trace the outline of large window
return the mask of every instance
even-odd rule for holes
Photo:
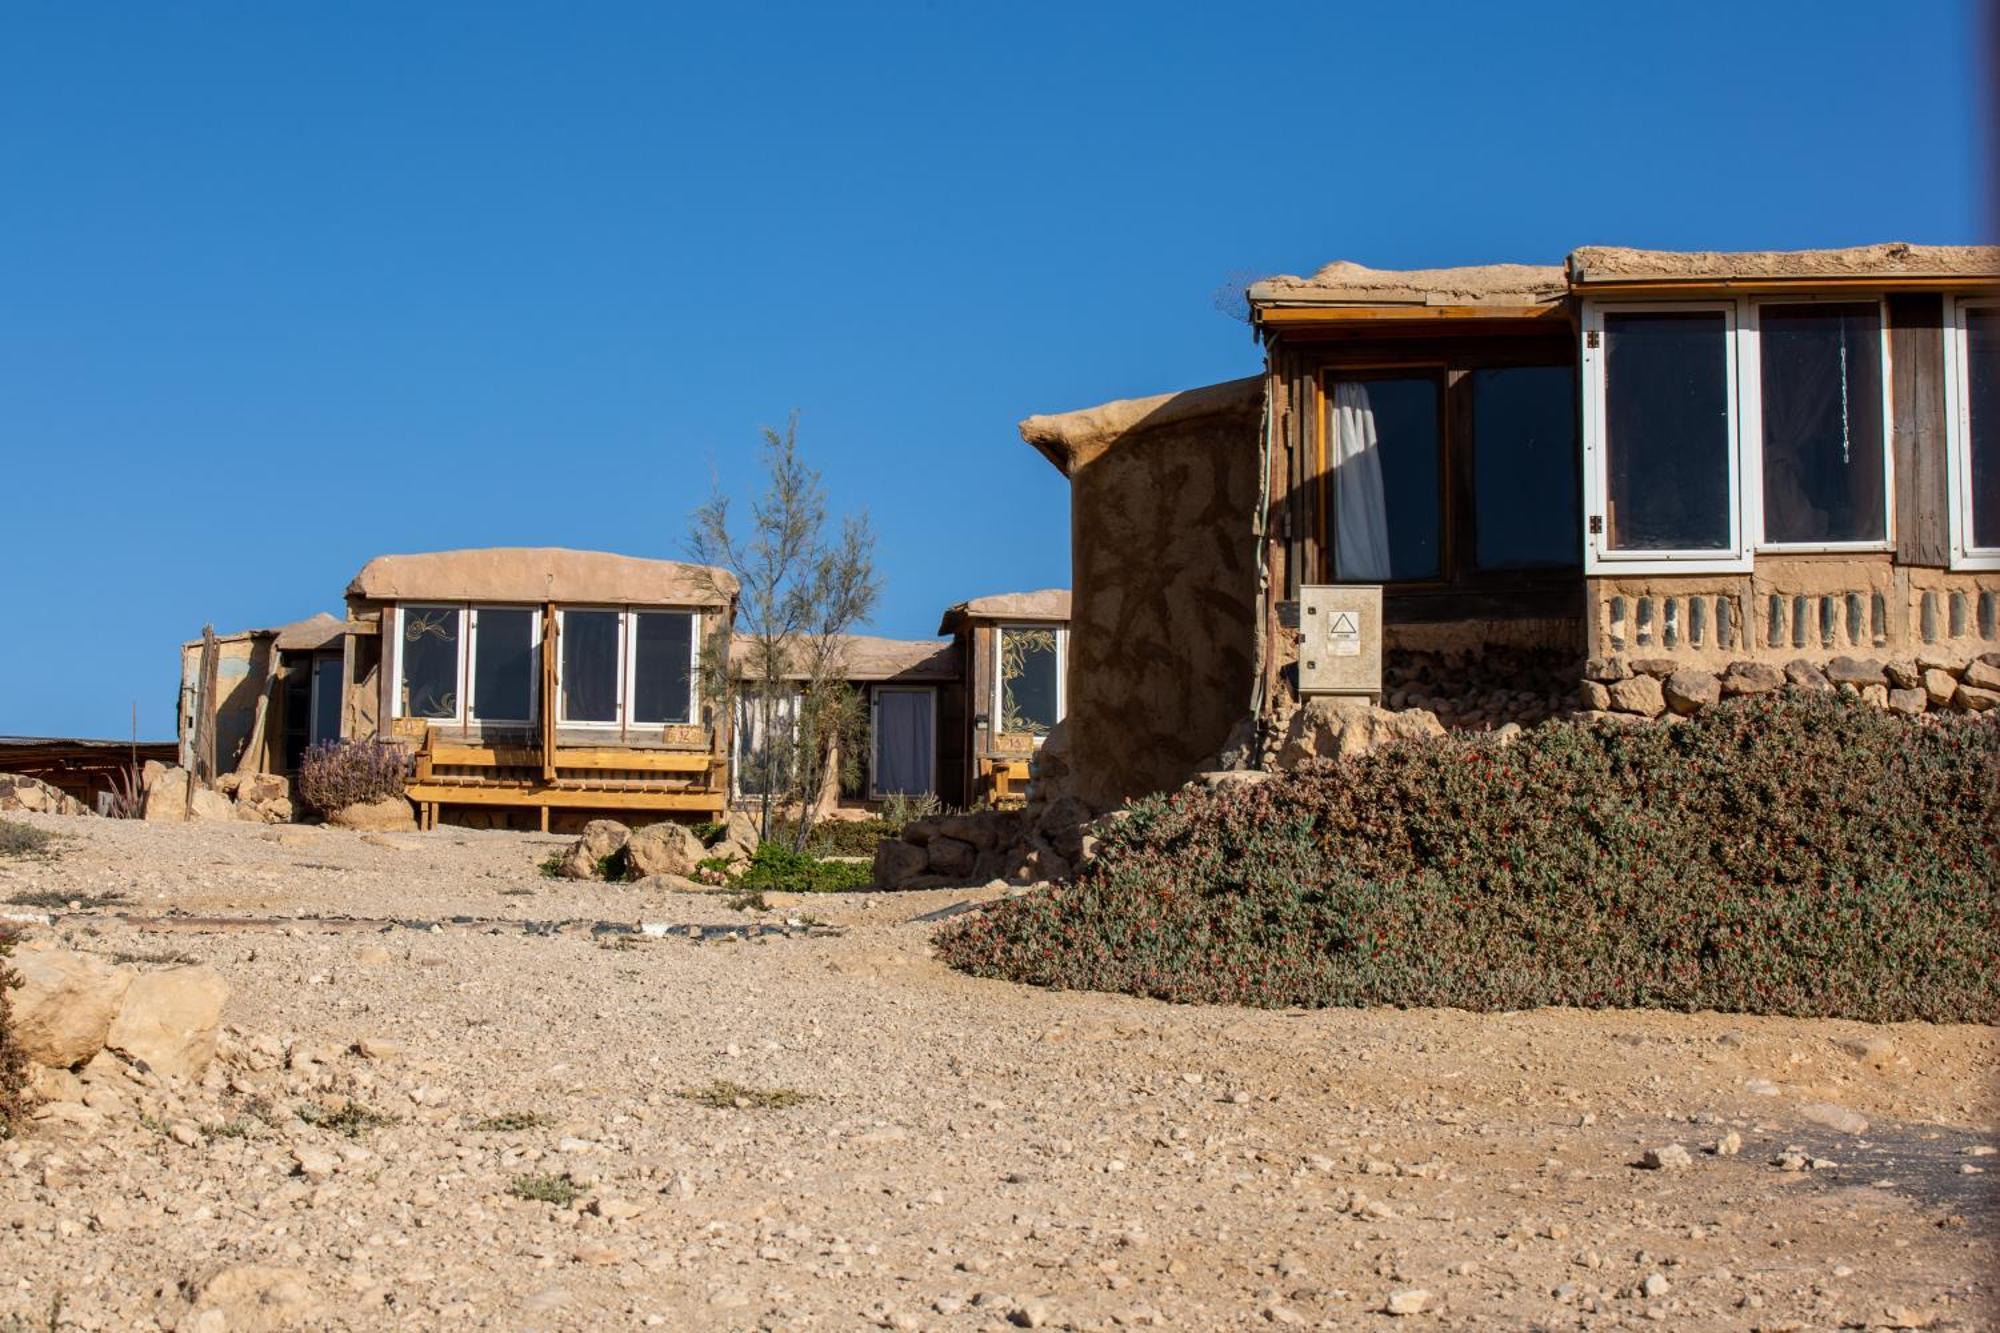
[[[737,696],[735,707],[733,782],[738,796],[780,795],[790,789],[796,752],[799,719],[802,709],[802,695],[789,689],[763,696],[753,683]]]
[[[1335,579],[1371,582],[1434,579],[1441,570],[1440,412],[1438,379],[1427,374],[1413,377],[1336,378],[1330,383],[1328,436]]]
[[[1731,312],[1726,310],[1611,311],[1603,316],[1601,364],[1603,483],[1601,496],[1603,548],[1613,552],[1675,553],[1730,552],[1736,548]]]
[[[1477,368],[1470,372],[1474,478],[1475,564],[1482,572],[1573,567],[1579,560],[1578,490],[1575,373],[1568,365]]]
[[[1951,400],[1947,420],[1953,565],[1960,568],[2000,569],[2000,304],[1963,301],[1954,304],[1947,339],[1948,381]]]
[[[1770,545],[1830,546],[1883,543],[1888,535],[1882,317],[1879,304],[1871,303],[1769,304],[1756,305],[1760,407],[1763,543]]]
[[[534,700],[539,672],[537,650],[539,613],[529,608],[476,608],[471,611],[472,716],[479,720],[526,722],[534,720]]]
[[[1067,631],[1055,626],[1010,625],[996,629],[995,708],[997,734],[1045,737],[1064,714],[1064,663]]]
[[[461,643],[462,608],[453,606],[405,606],[400,613],[399,657],[401,670],[400,716],[433,720],[456,720],[460,717]]]
[[[593,726],[656,726],[694,721],[697,617],[689,612],[565,608],[559,612],[559,680],[562,705],[557,717],[562,723]]]

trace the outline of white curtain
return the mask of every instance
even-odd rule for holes
[[[928,691],[880,690],[876,695],[875,742],[875,789],[880,794],[924,795],[932,790],[932,760],[934,752],[931,696]]]
[[[1339,381],[1334,387],[1333,472],[1335,488],[1335,576],[1341,580],[1382,581],[1391,577],[1390,551],[1383,477],[1375,418],[1365,384]]]

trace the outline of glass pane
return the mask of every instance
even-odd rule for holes
[[[324,655],[314,659],[312,704],[313,714],[310,741],[315,744],[339,738],[342,704],[343,659]]]
[[[1578,511],[1575,375],[1570,367],[1516,367],[1475,370],[1472,375],[1475,494],[1476,560],[1478,568],[1492,570],[1575,566],[1581,559]]]
[[[693,616],[687,613],[647,613],[636,614],[636,649],[634,722],[655,724],[692,722]]]
[[[2000,439],[1995,436],[1996,424],[2000,424],[2000,310],[1985,309],[1966,311],[1968,358],[1964,373],[1967,399],[1969,468],[1968,480],[1972,545],[1981,548],[2000,548]]]
[[[1438,385],[1430,378],[1387,378],[1369,380],[1345,380],[1335,383],[1332,440],[1334,566],[1336,579],[1364,581],[1434,578],[1440,571]]]
[[[934,755],[932,694],[927,690],[878,690],[874,734],[874,772],[876,792],[881,795],[925,795],[932,790],[932,768]]]
[[[1059,670],[1057,635],[1053,628],[1003,628],[1000,632],[1002,699],[1000,732],[1007,734],[1046,735],[1059,719],[1057,706]]]
[[[533,683],[538,667],[534,641],[535,610],[512,608],[481,608],[474,612],[474,648],[473,715],[480,719],[523,722],[532,720]]]
[[[401,654],[403,709],[404,716],[435,719],[454,719],[458,715],[460,610],[456,608],[422,607],[413,606],[404,608]]]
[[[1879,541],[1886,536],[1881,338],[1879,309],[1871,304],[1764,306],[1759,311],[1763,445],[1764,539],[1779,543]]]
[[[621,613],[614,611],[565,611],[560,624],[561,685],[564,695],[563,718],[577,722],[614,722],[618,720],[619,676],[619,624]]]
[[[1616,550],[1730,550],[1731,542],[1726,317],[1720,312],[1607,313],[1604,326],[1609,546]]]

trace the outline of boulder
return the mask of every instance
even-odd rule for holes
[[[633,831],[624,845],[626,861],[633,876],[667,875],[689,877],[695,873],[698,863],[711,855],[700,839],[686,825],[664,820]]]
[[[1929,698],[1925,690],[1917,688],[1895,688],[1888,691],[1887,705],[1891,711],[1906,715],[1914,716],[1925,713]]]
[[[308,1274],[301,1269],[258,1264],[244,1264],[220,1270],[201,1286],[189,1318],[181,1327],[206,1330],[212,1327],[231,1333],[270,1333],[304,1327],[317,1320],[320,1314]]]
[[[1019,836],[1021,817],[1018,812],[990,810],[942,817],[930,822],[936,834],[967,842],[983,852],[1009,844]]]
[[[1577,702],[1580,709],[1589,712],[1609,711],[1611,706],[1610,693],[1606,685],[1597,681],[1587,679],[1580,682],[1577,693]]]
[[[260,804],[281,800],[289,800],[291,795],[290,784],[283,775],[269,773],[249,773],[239,775],[234,795],[239,803]]]
[[[0,773],[0,812],[23,812],[71,815],[85,815],[93,813],[87,806],[45,781],[25,775]]]
[[[1612,707],[1615,711],[1650,718],[1659,716],[1666,708],[1664,692],[1659,680],[1649,675],[1636,675],[1627,679],[1613,683],[1609,688]]]
[[[147,822],[185,822],[188,817],[188,792],[191,776],[185,769],[161,765],[150,760],[144,768],[143,782],[142,817]]]
[[[1985,690],[2000,690],[2000,666],[1996,666],[1987,659],[1989,655],[1983,655],[1966,665],[1961,676],[1963,683]]]
[[[625,824],[611,820],[592,820],[587,823],[578,838],[565,852],[558,867],[558,874],[564,878],[580,880],[600,879],[607,860],[627,848],[632,832]]]
[[[1083,835],[1093,816],[1088,805],[1075,796],[1063,796],[1049,803],[1036,822],[1036,832],[1067,861],[1074,865],[1080,858]]]
[[[89,1060],[101,1050],[134,978],[129,970],[112,966],[95,956],[65,950],[37,949],[22,951],[11,963],[23,984],[10,995],[14,1038],[30,1061],[51,1067],[70,1068]]]
[[[712,850],[712,854],[747,861],[752,860],[762,840],[756,820],[744,811],[729,811],[725,821],[725,831]]]
[[[1616,656],[1606,658],[1591,658],[1586,663],[1584,673],[1585,679],[1607,684],[1630,677],[1632,672],[1625,660]]]
[[[1962,683],[1958,686],[1954,699],[1956,706],[1965,711],[1974,712],[1985,712],[2000,707],[2000,691],[1984,688],[1969,684]]]
[[[1858,688],[1870,685],[1886,685],[1886,677],[1883,664],[1873,659],[1858,659],[1847,656],[1837,656],[1827,663],[1824,669],[1825,678],[1835,686],[1850,684]]]
[[[416,831],[413,808],[408,800],[401,796],[389,796],[370,802],[348,805],[329,814],[326,822],[332,826],[363,831],[382,832]]]
[[[1662,686],[1666,706],[1678,715],[1690,716],[1721,699],[1722,688],[1716,677],[1706,671],[1684,668],[1669,675]]]
[[[187,812],[189,818],[199,821],[235,821],[238,817],[237,806],[222,792],[196,787],[192,793]]]
[[[1769,664],[1751,661],[1737,661],[1729,664],[1720,681],[1722,693],[1727,697],[1763,694],[1777,690],[1784,685],[1786,678],[1783,672]]]
[[[1843,685],[1836,687],[1843,691],[1853,691],[1868,705],[1879,708],[1887,708],[1889,701],[1889,688],[1884,684],[1864,684],[1857,687],[1852,685]]]
[[[1795,659],[1785,664],[1784,671],[1786,680],[1792,687],[1811,692],[1827,692],[1834,688],[1823,670],[1816,664],[1804,659]]]
[[[883,890],[897,889],[926,872],[929,864],[927,847],[898,839],[883,839],[878,842],[873,865],[873,883],[875,888]]]
[[[662,874],[645,876],[633,882],[632,888],[640,893],[651,892],[694,893],[710,892],[714,887],[680,875]]]
[[[970,843],[946,836],[935,836],[927,845],[927,866],[932,873],[952,877],[963,877],[971,875],[977,860],[977,849]]]
[[[1634,673],[1647,675],[1663,680],[1674,672],[1679,666],[1675,659],[1663,657],[1635,659],[1631,662],[1631,668]]]
[[[212,968],[196,965],[141,974],[133,980],[105,1039],[105,1047],[133,1061],[141,1061],[157,1075],[191,1080],[198,1079],[214,1056],[223,1006],[230,992],[227,983]]]
[[[1923,687],[1932,707],[1945,707],[1951,703],[1958,689],[1958,681],[1951,671],[1936,666],[1923,670]]]
[[[1445,733],[1435,714],[1423,709],[1392,711],[1357,701],[1316,698],[1309,701],[1294,714],[1276,760],[1278,768],[1289,769],[1310,758],[1343,758],[1369,753],[1388,745],[1442,737]]]
[[[1883,667],[1889,682],[1895,689],[1923,689],[1923,671],[1912,658],[1888,661]]]

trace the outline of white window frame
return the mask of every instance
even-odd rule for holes
[[[1748,573],[1753,563],[1752,527],[1747,505],[1749,491],[1743,462],[1745,403],[1742,388],[1740,333],[1745,319],[1742,300],[1647,301],[1586,302],[1582,310],[1579,355],[1585,500],[1584,574]],[[1730,414],[1727,435],[1731,545],[1723,550],[1611,550],[1608,500],[1605,315],[1676,312],[1721,313],[1724,317],[1726,400]],[[1600,532],[1589,531],[1592,517],[1599,518]]]
[[[992,686],[990,700],[991,731],[994,737],[1017,734],[1004,730],[1004,633],[1009,630],[1021,631],[1054,630],[1057,658],[1057,724],[1061,723],[1067,716],[1067,652],[1068,630],[1064,625],[1047,622],[1010,622],[994,626],[992,655]],[[1038,746],[1047,738],[1046,734],[1034,737],[1034,744]]]
[[[458,725],[464,723],[468,705],[466,685],[466,659],[468,631],[467,607],[461,603],[421,601],[396,604],[395,633],[392,668],[391,716],[398,719],[408,717],[433,725]],[[402,676],[407,614],[411,610],[453,610],[460,618],[456,657],[458,676],[455,694],[456,711],[449,717],[420,716],[406,712]]]
[[[596,605],[577,605],[557,607],[558,649],[556,659],[557,722],[559,726],[615,732],[624,729],[629,712],[628,702],[629,674],[627,668],[629,617],[625,607]],[[567,618],[571,612],[615,614],[619,638],[614,658],[616,677],[614,682],[615,716],[612,720],[579,720],[568,717],[565,663],[561,646],[567,630]]]
[[[630,728],[650,728],[670,726],[693,725],[700,716],[699,665],[702,624],[702,613],[691,609],[668,607],[627,607],[620,630],[624,640],[623,667],[625,690],[621,702],[622,716],[630,720]],[[637,618],[642,615],[680,615],[688,617],[691,623],[689,665],[689,711],[686,721],[639,721],[636,717],[637,683]]]
[[[1740,335],[1743,363],[1752,369],[1741,377],[1741,412],[1746,500],[1746,507],[1755,537],[1754,549],[1759,553],[1788,554],[1889,551],[1895,548],[1894,416],[1889,322],[1886,299],[1873,298],[1878,315],[1882,425],[1884,538],[1853,541],[1795,543],[1771,541],[1765,535],[1766,512],[1763,500],[1764,450],[1762,404],[1761,311],[1764,306],[1795,306],[1819,304],[1866,304],[1870,297],[1823,293],[1810,295],[1776,295],[1751,300]]]
[[[740,752],[744,734],[751,731],[754,719],[746,715],[747,707],[754,702],[748,694],[738,694],[735,703],[736,716],[731,718],[732,730],[730,750],[730,778],[732,798],[739,800],[761,799],[766,793],[746,793],[742,785],[744,757]],[[776,702],[774,723],[789,711],[792,732],[795,739],[803,703],[803,693],[794,689]],[[783,792],[768,793],[774,798],[782,798]]]
[[[1961,294],[1945,301],[1944,365],[1947,400],[1945,417],[1949,567],[1959,571],[2000,571],[2000,547],[1974,547],[1971,484],[1971,434],[1969,384],[1969,339],[1965,318],[1967,310],[1982,309],[2000,310],[2000,300],[1985,294]]]
[[[932,685],[905,685],[882,683],[871,687],[870,694],[871,721],[869,742],[870,748],[868,771],[868,798],[873,801],[889,799],[879,788],[877,778],[879,750],[879,700],[884,693],[923,693],[929,700],[931,746],[926,794],[936,795],[938,788],[938,689]]]
[[[531,648],[538,662],[543,633],[540,607],[519,604],[493,603],[489,604],[469,604],[463,608],[465,641],[461,713],[470,721],[496,725],[532,726],[539,718],[540,669],[530,671],[529,716],[525,718],[484,717],[474,711],[474,685],[477,677],[478,617],[481,610],[524,611],[530,612]]]

